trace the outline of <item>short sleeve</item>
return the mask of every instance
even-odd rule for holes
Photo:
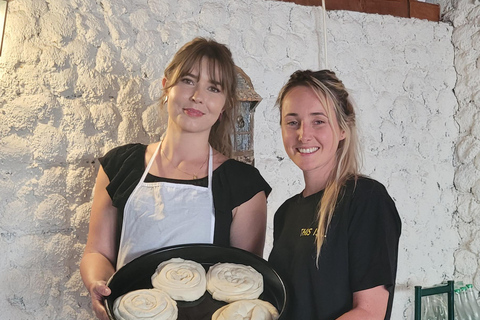
[[[264,191],[267,198],[271,191],[271,188],[261,175],[259,171],[254,167],[245,163],[230,159],[225,162],[213,172],[213,185],[212,187],[216,217],[215,230],[215,237],[214,242],[221,245],[230,246],[230,228],[232,221],[232,210],[236,207],[249,200],[258,193]]]
[[[129,144],[110,150],[104,157],[98,158],[110,182],[107,187],[107,191],[111,197],[113,205],[118,208],[121,208],[122,211],[128,197],[138,183],[144,170],[144,158],[146,147],[146,145],[138,144]]]
[[[223,164],[214,173],[214,196],[217,192],[222,195],[223,199],[219,199],[222,206],[231,210],[236,207],[249,200],[259,192],[264,191],[267,197],[270,193],[272,189],[261,175],[257,168],[242,162],[230,159]]]
[[[394,286],[396,275],[399,237],[401,232],[401,222],[395,205],[383,185],[373,180],[359,180],[354,190],[350,211],[352,215],[349,227],[349,266],[352,289],[354,292],[384,285],[387,289]]]

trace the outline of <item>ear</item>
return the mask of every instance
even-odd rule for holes
[[[162,82],[162,87],[165,88],[167,81],[166,77],[163,77]]]
[[[340,140],[344,140],[346,136],[346,134],[345,130],[340,130],[340,138],[339,136]]]

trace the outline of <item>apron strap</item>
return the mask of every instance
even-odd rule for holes
[[[209,152],[208,169],[208,186],[209,190],[212,190],[212,185],[213,167],[213,150],[211,146],[209,146]]]
[[[163,135],[154,153],[149,161],[145,170],[141,177],[139,182],[135,188],[132,192],[130,196],[136,192],[136,191],[142,184],[144,182],[147,175],[149,171],[153,164],[154,160],[156,157],[160,149],[163,138]]]

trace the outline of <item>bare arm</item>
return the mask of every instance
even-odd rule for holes
[[[373,320],[377,319],[382,320],[385,318],[389,295],[389,293],[383,285],[372,288],[360,291],[353,293],[353,309],[340,317],[336,320],[362,320],[366,319]]]
[[[235,208],[233,211],[233,219],[231,227],[230,239],[231,245],[251,252],[261,257],[263,256],[263,252],[265,241],[267,209],[266,196],[264,190],[258,193],[248,201]]]
[[[80,270],[83,281],[91,296],[92,302],[92,307],[98,319],[108,319],[103,303],[104,297],[110,295],[110,289],[106,286],[106,282],[115,271],[114,265],[116,258],[116,251],[115,247],[117,214],[117,209],[113,207],[111,199],[106,189],[109,180],[102,167],[100,167],[96,182],[90,219],[88,238],[80,266]]]

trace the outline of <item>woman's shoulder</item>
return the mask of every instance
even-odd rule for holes
[[[278,211],[284,211],[288,208],[292,206],[296,207],[298,203],[300,203],[305,202],[305,198],[303,197],[302,192],[299,193],[294,195],[284,201],[277,210]],[[317,203],[318,204],[319,199],[320,201],[320,196],[312,196],[309,198],[318,198]],[[320,193],[316,194],[319,195]]]
[[[391,212],[399,225],[400,223],[394,199],[391,197],[386,188],[382,183],[369,177],[362,176],[347,182],[347,191],[344,195],[343,199],[349,203],[350,208],[356,208],[355,211],[362,212],[365,214],[374,215],[382,213],[385,217],[385,212]]]
[[[354,194],[361,195],[365,195],[373,193],[387,193],[385,186],[380,182],[372,178],[367,176],[360,175],[356,177],[352,177],[348,179],[345,185],[347,190]]]
[[[127,144],[119,146],[118,146],[110,150],[102,157],[100,158],[119,157],[124,157],[128,156],[132,154],[144,152],[147,147],[148,146],[140,143],[129,143],[131,144]]]
[[[141,160],[142,165],[147,146],[143,144],[137,143],[133,143],[116,147],[107,152],[104,156],[99,158],[99,160],[104,170],[112,169],[113,171],[118,170],[118,166],[122,166],[126,163],[134,163]]]
[[[220,164],[216,169],[220,174],[224,174],[232,176],[238,176],[240,177],[246,175],[244,174],[251,175],[260,175],[259,170],[252,165],[234,159],[228,158]]]
[[[258,169],[251,165],[234,159],[228,159],[218,166],[214,172],[213,179],[221,186],[230,190],[234,193],[241,193],[239,194],[254,192],[253,195],[260,191],[265,191],[267,196],[271,192],[271,188],[261,174]]]

